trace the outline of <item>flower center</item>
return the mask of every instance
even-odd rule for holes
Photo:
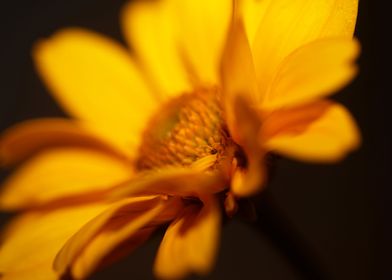
[[[208,89],[201,89],[191,93],[187,93],[175,98],[164,104],[159,113],[154,116],[150,121],[143,135],[142,144],[139,150],[139,157],[137,161],[137,165],[138,169],[142,170],[165,167],[166,166],[188,166],[194,162],[204,157],[211,155],[217,155],[217,161],[231,141],[222,116],[222,110],[218,97],[218,88]]]

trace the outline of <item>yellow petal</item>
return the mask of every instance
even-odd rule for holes
[[[171,96],[175,96],[191,89],[189,78],[179,54],[178,44],[176,30],[176,24],[172,9],[172,1],[168,0],[160,1],[131,1],[128,5],[124,7],[122,15],[122,23],[123,31],[128,42],[136,52],[136,54],[141,60],[147,74],[158,89],[160,94],[163,99]]]
[[[222,59],[221,68],[222,85],[223,89],[222,95],[223,95],[222,99],[224,103],[225,118],[228,126],[231,133],[235,133],[234,129],[236,100],[237,96],[243,96],[254,97],[258,91],[257,88],[256,76],[253,63],[253,59],[248,41],[245,32],[244,25],[241,19],[239,18],[241,11],[237,11],[237,7],[234,8],[233,18]]]
[[[8,129],[1,135],[0,142],[0,164],[5,165],[11,165],[17,163],[38,152],[45,149],[62,146],[72,146],[96,148],[121,158],[125,157],[120,152],[106,142],[98,138],[88,130],[87,130],[78,122],[65,119],[54,119],[39,119],[26,121],[18,124]]]
[[[329,18],[322,31],[320,37],[338,37],[342,36],[347,37],[351,37],[353,36],[356,24],[358,9],[358,0],[336,0],[334,8],[329,17]]]
[[[85,206],[59,209],[48,212],[30,212],[20,216],[13,221],[7,228],[3,236],[0,251],[0,268],[1,278],[5,280],[54,280],[59,278],[52,268],[52,266],[55,256],[67,240],[82,226],[89,220],[105,209],[106,205],[91,205]]]
[[[109,155],[99,151],[89,149],[75,148],[58,148],[44,151],[33,158],[26,163],[10,176],[3,186],[0,198],[0,208],[9,210],[13,210],[21,208],[37,206],[58,200],[63,200],[68,197],[103,191],[129,180],[133,175],[133,171],[128,162],[123,162]]]
[[[76,234],[71,238],[61,250],[56,259],[54,266],[57,272],[63,274],[70,268],[72,276],[76,279],[83,279],[101,266],[107,257],[113,257],[109,255],[115,248],[127,240],[127,248],[128,252],[146,240],[153,230],[161,224],[173,219],[182,206],[180,200],[176,199],[171,199],[167,200],[163,197],[156,197],[136,197],[121,201],[115,204],[110,208],[89,222]]]
[[[270,128],[265,128],[262,134],[261,140],[266,148],[271,151],[300,160],[312,162],[332,162],[340,160],[349,152],[357,148],[360,143],[360,136],[356,125],[349,112],[343,106],[331,102],[322,101],[276,112],[268,118],[268,122],[264,125]]]
[[[179,51],[183,54],[187,66],[193,76],[196,76],[196,80],[203,84],[215,84],[218,82],[220,62],[231,20],[232,12],[232,1],[222,0],[217,0],[213,1],[207,0],[174,0],[173,16],[176,20],[176,26],[178,30]]]
[[[211,194],[221,192],[226,186],[226,181],[223,175],[219,172],[209,173],[192,168],[176,167],[169,167],[167,168],[141,173],[136,177],[127,183],[120,186],[115,190],[110,193],[113,198],[119,198],[142,193],[145,194],[163,194],[179,196],[198,196],[204,194]]]
[[[245,167],[240,165],[241,164],[234,163],[235,172],[234,172],[231,184],[231,189],[234,194],[238,196],[247,196],[252,195],[261,190],[266,178],[266,173],[264,159],[265,153],[261,145],[259,144],[257,134],[258,136],[261,126],[261,121],[259,115],[251,107],[249,102],[239,96],[236,100],[236,106],[234,111],[236,123],[235,124],[235,129],[233,133],[233,137],[237,144],[239,144],[243,150],[246,161]]]
[[[275,77],[270,86],[261,106],[265,109],[269,109],[307,102],[334,93],[348,83],[354,77],[357,72],[357,68],[353,62],[359,53],[359,43],[353,39],[336,38],[313,41],[312,42],[298,49],[286,58],[278,69]]]
[[[90,124],[93,128],[122,141],[124,146],[132,144],[144,128],[146,122],[157,106],[157,102],[151,93],[133,60],[122,46],[109,39],[89,31],[77,28],[62,30],[49,39],[37,43],[33,53],[38,71],[56,98],[70,114]]]
[[[271,2],[260,23],[253,46],[253,50],[255,61],[258,81],[261,89],[266,89],[274,75],[275,71],[284,58],[299,47],[314,40],[328,36],[348,36],[347,31],[353,29],[355,22],[357,1],[348,0],[327,0],[323,1],[303,0],[294,1],[290,0],[276,0]],[[331,26],[332,30],[328,32],[329,23]]]
[[[246,32],[248,39],[252,46],[261,21],[265,14],[268,9],[269,3],[274,0],[240,0],[239,2],[243,5],[242,8]]]
[[[180,217],[171,224],[167,230],[161,244],[156,257],[154,268],[155,275],[163,279],[179,279],[184,277],[193,272],[203,275],[209,273],[213,266],[219,241],[220,227],[220,211],[216,201],[212,198],[205,198],[204,205],[200,210],[198,206],[189,206]]]

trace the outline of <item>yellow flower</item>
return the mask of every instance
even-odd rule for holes
[[[359,43],[352,38],[356,20],[358,0],[247,0],[239,1],[217,0],[163,0],[159,1],[134,1],[125,7],[122,14],[124,33],[134,52],[130,53],[121,45],[96,33],[78,28],[63,30],[36,44],[33,54],[39,73],[58,101],[74,119],[44,119],[25,122],[5,132],[0,141],[0,154],[3,165],[12,165],[26,161],[4,184],[0,200],[1,209],[22,212],[6,227],[0,252],[0,272],[3,279],[55,279],[67,273],[79,280],[127,253],[145,241],[155,229],[164,224],[169,225],[157,254],[154,270],[159,278],[179,278],[191,273],[207,274],[212,268],[219,239],[221,214],[219,205],[223,202],[227,213],[232,216],[236,209],[236,198],[255,194],[265,185],[267,170],[264,157],[271,152],[310,162],[331,162],[339,160],[359,145],[360,139],[355,123],[344,107],[324,98],[340,89],[355,76],[357,69],[353,62],[359,53]]]

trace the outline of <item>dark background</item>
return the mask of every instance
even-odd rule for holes
[[[279,208],[310,247],[326,272],[327,279],[392,279],[387,267],[391,264],[391,226],[388,208],[392,192],[388,183],[390,150],[387,117],[388,77],[389,73],[385,62],[387,50],[383,33],[388,27],[388,18],[378,1],[362,0],[360,4],[359,16],[356,35],[362,43],[363,51],[359,61],[361,72],[355,81],[335,97],[350,109],[360,125],[363,136],[363,147],[338,165],[309,165],[282,159],[278,162],[275,179],[268,187]],[[39,38],[48,36],[61,27],[80,26],[96,30],[123,42],[117,17],[124,0],[46,0],[2,1],[0,16],[0,131],[22,120],[46,116],[64,116],[35,73],[30,55],[31,46]],[[208,279],[303,279],[294,264],[286,257],[287,253],[271,240],[271,234],[255,230],[247,224],[235,219],[224,227],[221,248],[216,268]],[[158,235],[128,258],[92,277],[92,279],[152,279],[151,267],[159,241]],[[7,176],[2,170],[1,177]]]

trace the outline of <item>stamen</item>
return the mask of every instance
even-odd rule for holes
[[[142,170],[148,169],[159,168],[167,166],[188,166],[200,159],[207,156],[216,155],[217,161],[231,141],[224,123],[222,115],[222,110],[218,97],[218,89],[214,88],[210,88],[184,94],[170,101],[163,106],[159,114],[155,115],[149,123],[143,135],[143,139],[139,151],[139,157],[137,161],[137,167]]]

